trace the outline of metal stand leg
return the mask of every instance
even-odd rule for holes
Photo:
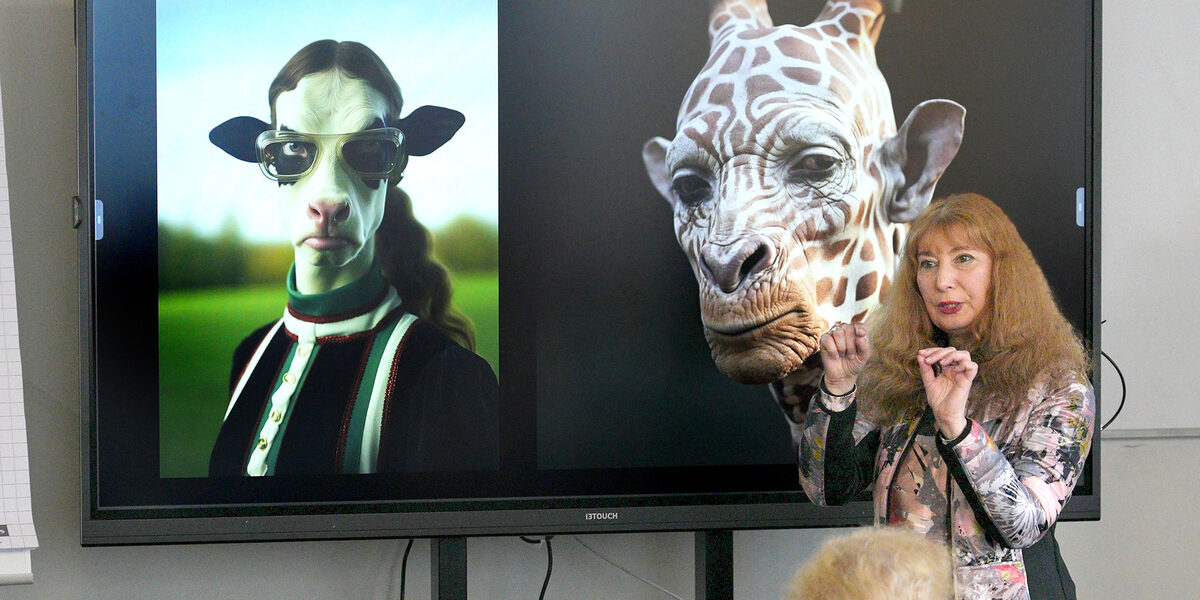
[[[695,532],[695,549],[696,600],[733,600],[733,532],[726,530]]]
[[[467,545],[465,537],[448,537],[431,539],[431,574],[432,600],[467,600]]]

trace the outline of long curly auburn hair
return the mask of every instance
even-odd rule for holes
[[[923,410],[926,402],[916,357],[921,348],[948,345],[947,335],[932,324],[917,285],[917,252],[929,235],[941,233],[953,241],[988,253],[993,263],[986,307],[973,324],[970,339],[964,344],[979,368],[968,399],[968,417],[981,421],[1008,413],[1027,400],[1027,390],[1040,372],[1064,369],[1088,373],[1088,354],[1068,320],[1061,314],[1046,278],[1012,222],[995,203],[982,195],[967,193],[936,200],[914,222],[902,253],[894,284],[884,294],[879,308],[868,322],[873,351],[857,383],[867,416],[882,424],[890,424]]]

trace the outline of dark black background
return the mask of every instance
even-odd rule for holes
[[[502,253],[502,280],[504,316],[520,315],[521,327],[503,329],[502,343],[519,337],[527,355],[536,358],[538,467],[546,468],[793,464],[787,426],[766,389],[735,384],[717,373],[701,331],[696,282],[674,237],[671,209],[651,186],[641,160],[641,145],[653,136],[673,137],[678,104],[708,55],[707,2],[504,3],[501,37]],[[964,144],[936,190],[938,195],[971,190],[991,197],[1007,211],[1037,256],[1072,322],[1084,333],[1090,300],[1087,230],[1075,225],[1075,189],[1086,185],[1088,73],[1090,10],[1080,2],[911,0],[885,20],[877,50],[879,65],[891,88],[898,126],[920,101],[944,97],[967,107]],[[808,24],[818,14],[823,2],[771,2],[774,23]],[[527,390],[526,372],[507,370],[505,383]],[[505,368],[524,357],[505,356]]]

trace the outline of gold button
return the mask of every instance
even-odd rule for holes
[[[260,438],[257,443],[257,448],[260,450],[266,450],[268,446],[268,441],[264,438]]]
[[[273,410],[270,414],[270,419],[272,422],[279,423],[282,419],[282,413],[277,410]]]
[[[288,372],[290,373],[285,373],[283,377],[283,381],[288,384],[294,384],[297,378],[294,373]]]
[[[307,357],[310,352],[310,347],[306,345],[301,345],[298,349],[297,353],[301,357]]]

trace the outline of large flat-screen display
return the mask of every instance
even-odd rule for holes
[[[894,265],[884,258],[903,244],[903,224],[933,196],[975,191],[994,199],[1013,220],[1044,269],[1065,314],[1088,344],[1098,348],[1098,5],[1091,0],[849,2],[775,1],[768,6],[773,24],[798,27],[767,33],[761,8],[732,6],[714,20],[707,2],[612,1],[532,2],[368,0],[279,2],[96,0],[79,4],[84,481],[84,544],[829,526],[864,522],[871,515],[867,495],[845,507],[814,507],[800,490],[789,425],[769,388],[779,378],[811,368],[813,327],[869,316]],[[739,251],[741,240],[783,230],[806,260],[779,265],[796,282],[783,316],[798,323],[773,354],[758,312],[736,297],[782,249]],[[1099,518],[1099,453],[1094,450],[1064,518]],[[709,41],[730,16],[761,19],[736,51]],[[696,220],[676,210],[720,187],[721,205]],[[780,176],[774,200],[741,198],[732,190],[768,187]],[[761,118],[772,102],[786,108],[790,121]],[[923,165],[895,157],[928,155]]]

